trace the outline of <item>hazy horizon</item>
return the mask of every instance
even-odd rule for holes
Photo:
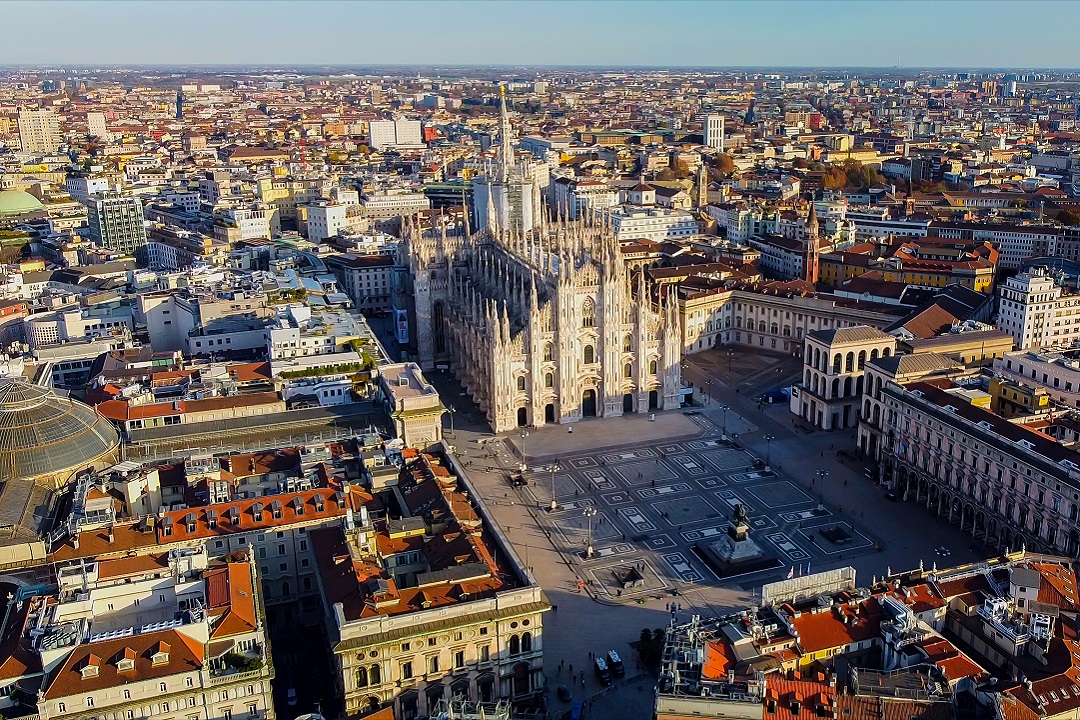
[[[1058,2],[852,1],[688,2],[536,1],[506,2],[448,1],[384,2],[244,2],[89,0],[82,2],[5,2],[9,31],[0,47],[0,66],[244,66],[295,67],[356,66],[737,69],[921,69],[1076,69],[1080,63],[1074,52],[1073,28],[1080,26],[1080,4]]]

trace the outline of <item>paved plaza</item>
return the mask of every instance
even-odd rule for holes
[[[853,526],[850,518],[842,518],[818,498],[721,434],[720,428],[703,415],[691,415],[698,436],[675,441],[660,439],[622,448],[578,451],[565,457],[537,459],[530,453],[529,484],[521,493],[534,507],[546,509],[535,516],[559,551],[578,565],[580,574],[589,580],[590,591],[600,599],[628,601],[673,589],[685,592],[700,584],[732,584],[746,591],[785,576],[792,567],[803,569],[875,551],[876,542],[867,529]],[[752,539],[779,562],[774,567],[733,577],[719,577],[699,558],[694,545],[714,542],[724,536],[736,505],[746,509]],[[637,583],[624,583],[627,569],[637,570]],[[593,556],[585,557],[591,533]],[[550,510],[553,489],[557,509]]]

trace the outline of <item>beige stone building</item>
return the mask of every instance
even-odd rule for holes
[[[858,445],[860,452],[875,460],[880,458],[885,410],[882,393],[882,388],[889,383],[905,384],[926,378],[959,377],[969,373],[960,362],[944,355],[933,353],[897,354],[868,361],[866,365],[861,410],[858,427]]]
[[[374,518],[363,512],[348,519],[342,527],[321,529],[310,533],[318,564],[320,587],[326,608],[327,635],[340,672],[338,683],[347,714],[353,715],[392,705],[395,717],[405,720],[428,716],[442,700],[457,697],[470,701],[530,703],[544,691],[542,616],[552,606],[495,524],[487,520],[483,502],[465,486],[461,469],[451,456],[406,450],[403,473],[389,486],[406,516]]]
[[[395,424],[397,435],[407,447],[424,447],[442,439],[442,416],[446,411],[435,388],[428,383],[418,365],[414,363],[383,365],[379,370],[380,397],[385,404]]]
[[[808,334],[803,355],[804,361],[803,383],[791,387],[790,411],[821,429],[832,430],[853,427],[858,423],[861,397],[864,389],[866,363],[881,357],[886,358],[894,354],[896,341],[894,337],[869,326],[857,326],[831,330],[823,330]]]
[[[1076,423],[1072,416],[1059,416],[1030,427],[1001,417],[977,404],[987,394],[958,384],[915,382],[905,386],[889,383],[881,388],[885,411],[880,480],[903,500],[918,502],[971,534],[975,540],[993,548],[1056,552],[1076,558],[1080,547],[1080,453],[1054,439]]]

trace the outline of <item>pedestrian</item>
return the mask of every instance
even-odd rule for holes
[[[587,654],[589,655],[590,663],[594,658],[594,656],[592,651],[591,651]]]
[[[573,673],[573,665],[571,662],[568,667],[569,672],[571,675],[572,677]]]
[[[642,479],[642,474],[639,470],[637,473],[637,475],[638,479]]]
[[[651,487],[654,488],[656,487],[656,483],[655,479],[652,479],[651,482]],[[640,473],[639,476],[640,478]]]
[[[557,613],[558,609],[558,605],[557,604],[553,604],[552,607],[553,612]]]

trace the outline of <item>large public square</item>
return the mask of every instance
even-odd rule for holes
[[[695,406],[681,411],[586,421],[572,427],[553,426],[492,436],[479,412],[448,375],[436,372],[430,377],[454,412],[448,439],[468,464],[470,480],[558,610],[545,616],[545,665],[553,707],[560,708],[553,689],[569,682],[569,665],[575,666],[574,698],[594,700],[589,713],[598,720],[650,718],[653,678],[636,669],[634,644],[643,628],[663,627],[670,620],[672,603],[679,618],[730,612],[757,601],[761,585],[794,573],[853,566],[862,583],[890,569],[966,562],[979,556],[971,537],[919,507],[890,500],[861,463],[840,452],[855,447],[851,432],[815,432],[792,420],[785,406],[757,404],[755,397],[798,374],[790,357],[718,352],[688,357],[683,376],[706,392],[695,394]],[[736,503],[746,509],[751,538],[778,561],[770,568],[720,579],[694,549],[725,532]],[[601,653],[614,648],[628,660],[627,678],[602,688],[588,672],[581,687],[578,671],[588,667],[589,652]],[[640,571],[642,584],[626,588],[619,580],[630,567]],[[507,479],[524,464],[527,486],[514,488]],[[591,527],[593,555],[587,558]]]

